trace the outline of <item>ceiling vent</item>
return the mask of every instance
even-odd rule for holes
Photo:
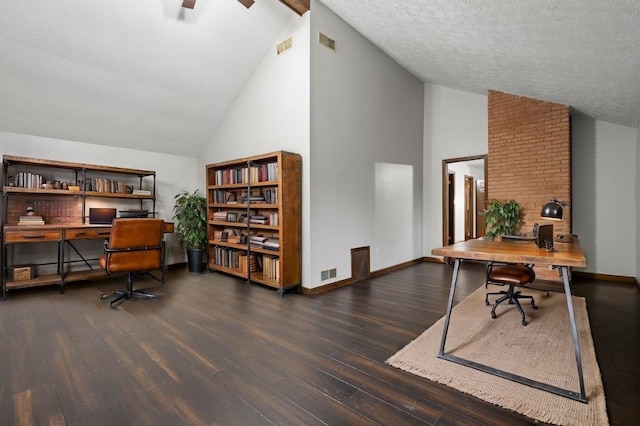
[[[292,47],[292,39],[291,37],[282,42],[277,45],[277,53],[278,55],[282,53]]]
[[[325,46],[334,51],[336,50],[336,41],[332,39],[326,35],[320,32],[319,33],[319,43]]]

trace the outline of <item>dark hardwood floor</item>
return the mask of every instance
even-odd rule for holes
[[[524,417],[440,385],[385,365],[384,361],[444,315],[452,268],[446,265],[424,263],[316,296],[290,294],[281,299],[275,291],[217,274],[193,275],[181,270],[169,272],[165,287],[156,290],[157,299],[128,301],[113,311],[98,296],[124,286],[122,278],[69,285],[64,295],[53,287],[11,291],[8,302],[0,302],[0,425],[187,425],[210,424],[239,425],[280,424],[284,425],[347,424],[517,425],[534,423]],[[610,420],[613,425],[640,424],[639,384],[640,374],[640,291],[636,285],[583,279],[574,282],[573,293],[587,297],[589,315],[605,389]],[[457,294],[458,301],[483,284],[483,265],[469,263],[462,266]]]

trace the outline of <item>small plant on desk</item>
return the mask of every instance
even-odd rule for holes
[[[504,235],[513,235],[518,228],[521,222],[521,207],[517,201],[513,200],[504,202],[494,199],[489,201],[487,208],[483,213],[485,229],[485,239],[494,239],[499,236]]]

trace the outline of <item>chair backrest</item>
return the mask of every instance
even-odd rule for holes
[[[127,218],[123,219],[114,219],[109,240],[105,247],[105,257],[104,268],[109,272],[131,272],[156,270],[162,267],[164,251],[163,240],[164,223],[163,219],[147,218]]]

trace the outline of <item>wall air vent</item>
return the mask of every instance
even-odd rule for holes
[[[292,47],[292,39],[291,37],[282,42],[277,45],[277,53],[278,55],[282,53]]]
[[[325,46],[334,51],[336,50],[336,41],[332,39],[326,35],[320,32],[319,33],[319,43]]]

